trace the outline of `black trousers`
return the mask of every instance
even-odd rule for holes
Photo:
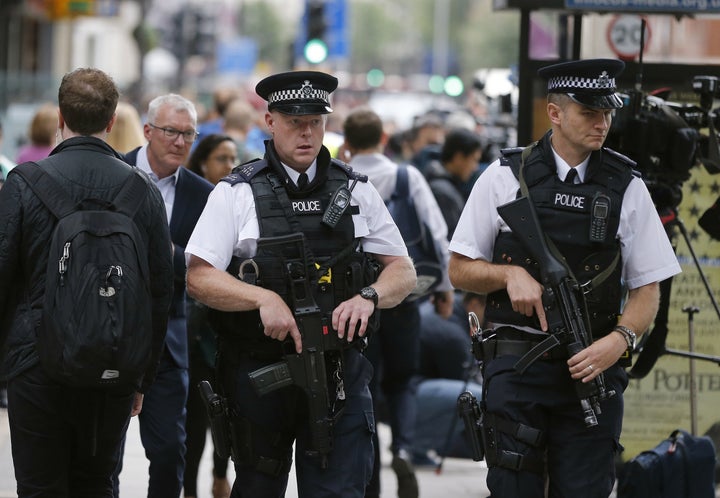
[[[118,463],[122,441],[128,427],[134,393],[112,394],[102,391],[66,387],[54,381],[37,365],[8,381],[8,411],[14,467],[19,498],[91,498],[113,497],[112,475]]]

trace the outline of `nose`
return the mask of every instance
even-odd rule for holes
[[[609,129],[611,125],[612,117],[613,116],[609,113],[603,113],[600,115],[600,119],[598,123],[601,128],[604,129]]]

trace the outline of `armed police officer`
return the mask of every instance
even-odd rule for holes
[[[372,370],[362,351],[377,308],[390,308],[401,302],[416,285],[415,271],[401,236],[377,191],[362,177],[332,158],[322,143],[327,114],[331,112],[329,95],[338,85],[336,77],[311,70],[272,75],[257,83],[256,92],[269,103],[265,119],[272,138],[266,142],[265,158],[239,166],[215,188],[187,246],[189,294],[216,310],[214,324],[219,333],[218,379],[229,402],[236,479],[231,497],[284,497],[295,441],[298,487],[302,496],[362,497],[372,471],[374,418],[369,386]]]
[[[625,66],[618,60],[600,59],[569,62],[548,66],[538,72],[548,82],[547,113],[552,127],[539,141],[529,147],[503,151],[503,156],[486,170],[474,186],[449,247],[451,251],[450,277],[456,287],[488,295],[485,317],[495,328],[484,332],[481,350],[484,378],[483,400],[485,457],[489,467],[487,482],[493,498],[544,498],[546,483],[551,497],[608,497],[615,481],[614,456],[619,450],[623,405],[622,394],[628,379],[620,360],[652,322],[659,305],[659,282],[681,271],[644,182],[633,172],[633,161],[603,146],[614,110],[623,106],[616,92],[615,78]],[[503,215],[508,204],[522,195],[528,199],[551,253],[577,285],[571,296],[577,297],[579,320],[569,321],[574,312],[548,300],[547,269],[539,265],[522,230],[511,231]],[[565,325],[554,327],[550,318],[561,307],[564,320],[593,335],[582,348],[570,349]],[[601,387],[599,410],[587,410],[578,400],[580,391],[594,384]]]

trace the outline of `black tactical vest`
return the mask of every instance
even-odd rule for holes
[[[525,162],[524,176],[543,229],[563,256],[580,285],[585,286],[589,317],[593,336],[600,337],[610,332],[616,323],[622,300],[620,245],[616,238],[620,217],[623,195],[633,176],[632,161],[607,148],[592,153],[584,184],[567,185],[558,179],[548,134],[535,146]],[[510,232],[500,232],[494,246],[493,263],[521,265],[536,279],[540,280],[539,267],[520,241]],[[537,318],[514,312],[505,289],[490,294],[487,300],[486,319],[493,322],[538,328]],[[594,204],[609,200],[604,236],[599,236],[597,230],[591,235]],[[521,162],[521,148],[503,150],[501,164],[510,167],[517,178]],[[609,274],[600,282],[592,280],[612,267]]]
[[[299,268],[309,276],[315,301],[323,312],[329,316],[336,305],[358,293],[361,288],[375,281],[374,267],[363,252],[358,250],[359,241],[355,238],[352,214],[359,213],[357,205],[348,208],[333,229],[321,222],[323,214],[336,190],[342,186],[348,186],[348,180],[368,181],[366,176],[356,174],[343,163],[331,159],[325,147],[318,158],[318,170],[315,179],[300,192],[290,180],[274,154],[270,143],[265,159],[238,166],[230,175],[221,181],[232,183],[251,183],[260,231],[257,254],[252,260],[253,264],[234,257],[228,269],[233,276],[274,291],[281,296],[293,311],[295,301],[293,293],[300,290],[291,284],[293,272]],[[212,326],[222,335],[230,334],[236,339],[269,345],[279,343],[264,336],[262,324],[257,310],[242,312],[211,312]],[[294,235],[303,233],[304,237],[287,240]],[[242,265],[243,274],[239,274]]]

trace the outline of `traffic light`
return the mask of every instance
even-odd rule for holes
[[[307,7],[307,23],[306,27],[307,39],[309,41],[315,39],[324,41],[327,25],[325,18],[325,2],[322,0],[308,0]]]
[[[308,0],[306,6],[306,25],[305,27],[306,41],[303,51],[303,55],[308,62],[317,64],[322,62],[327,58],[328,52],[327,44],[325,39],[327,27],[327,23],[325,17],[325,2],[322,0]]]

